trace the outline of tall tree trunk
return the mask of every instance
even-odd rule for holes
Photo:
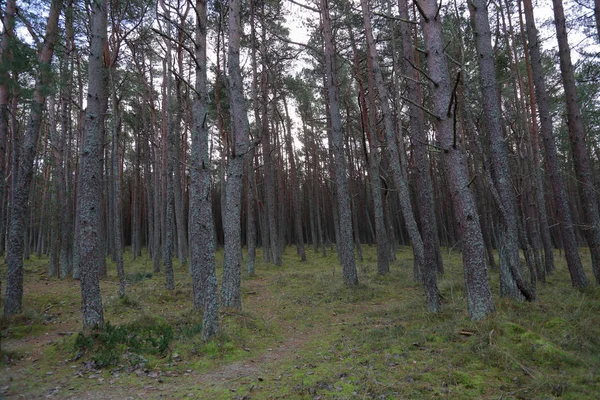
[[[335,180],[337,192],[337,204],[339,219],[339,239],[337,243],[338,256],[342,265],[342,272],[344,283],[349,286],[358,285],[358,278],[354,256],[351,212],[347,176],[347,162],[344,147],[338,91],[336,75],[334,42],[330,17],[328,0],[320,0],[320,10],[324,36],[326,88],[328,94],[329,114],[331,122],[331,135],[335,167]]]
[[[432,89],[434,121],[438,142],[442,152],[445,173],[452,186],[450,190],[455,216],[461,233],[463,261],[468,312],[471,320],[481,320],[494,311],[493,301],[488,279],[485,255],[485,249],[475,199],[470,187],[470,180],[468,176],[467,156],[464,150],[456,140],[454,133],[453,120],[454,115],[452,104],[454,96],[452,90],[448,68],[444,51],[445,45],[442,33],[442,26],[437,2],[433,0],[415,0],[421,14],[429,74],[434,83]]]
[[[206,32],[207,16],[205,0],[196,0],[195,60],[196,75],[195,90],[196,96],[192,104],[193,123],[190,173],[191,177],[190,196],[190,237],[191,241],[190,262],[192,276],[193,304],[195,310],[203,310],[202,338],[206,340],[214,336],[218,331],[218,283],[215,271],[215,244],[212,205],[212,198],[208,132],[206,121],[207,115],[207,68],[206,61],[207,55]]]
[[[7,268],[6,291],[6,299],[4,307],[4,315],[9,316],[21,313],[23,296],[23,258],[25,229],[25,220],[28,210],[28,201],[33,173],[33,164],[35,159],[47,89],[52,80],[51,69],[51,62],[55,44],[58,34],[58,22],[62,5],[62,0],[53,0],[51,6],[47,23],[43,47],[40,51],[38,60],[39,64],[35,87],[30,107],[29,119],[25,129],[17,167],[12,172],[16,177],[13,181],[10,216],[10,222],[8,234],[8,246],[6,260]]]
[[[230,109],[232,131],[231,136],[232,144],[229,148],[226,193],[226,208],[224,214],[224,263],[222,285],[222,303],[224,307],[241,309],[241,222],[240,217],[241,211],[242,183],[244,159],[249,149],[248,122],[246,113],[242,79],[239,60],[241,31],[240,16],[241,18],[240,0],[230,0],[229,5],[229,42],[228,46],[229,66]]]
[[[410,198],[410,193],[405,171],[406,165],[401,162],[402,155],[398,146],[392,114],[389,104],[389,96],[382,75],[376,50],[370,21],[368,17],[369,9],[367,0],[362,0],[363,18],[365,25],[365,32],[368,49],[368,58],[372,66],[371,72],[374,76],[375,86],[371,90],[377,89],[379,103],[383,116],[389,159],[393,174],[394,183],[398,191],[398,195],[401,205],[402,212],[413,249],[415,269],[421,272],[426,291],[428,306],[431,311],[435,312],[439,311],[439,297],[436,280],[436,270],[435,259],[431,259],[432,263],[424,265],[424,244],[415,219]]]
[[[416,69],[417,61],[413,49],[413,42],[408,22],[409,18],[407,0],[398,0],[399,17],[403,19],[400,23],[400,34],[402,38],[403,69],[406,76],[405,83],[407,89],[406,94],[409,101],[409,121],[413,146],[413,152],[417,167],[416,172],[418,207],[424,247],[424,264],[428,266],[434,263],[438,273],[442,274],[444,270],[436,224],[434,199],[430,164],[428,158],[428,139],[425,130],[425,120],[423,111],[418,105],[422,103],[421,87],[418,83],[420,79],[420,72]]]
[[[256,247],[257,243],[256,222],[256,211],[255,202],[256,188],[254,168],[254,163],[255,147],[251,146],[250,152],[246,160],[247,182],[247,250],[248,254],[247,267],[247,272],[249,276],[253,276],[255,272]]]
[[[80,154],[76,218],[77,233],[75,240],[78,268],[81,280],[83,325],[84,331],[89,332],[103,327],[104,320],[99,280],[99,271],[101,260],[104,256],[102,241],[103,237],[100,231],[102,213],[101,208],[102,204],[103,154],[104,138],[102,134],[104,131],[101,127],[104,123],[106,109],[103,100],[106,96],[106,70],[103,57],[107,34],[107,12],[105,0],[98,0],[91,4],[91,37],[88,76],[88,84],[87,107],[84,131]]]
[[[131,244],[131,250],[132,260],[135,260],[139,256],[141,256],[141,229],[142,199],[140,177],[140,160],[141,154],[140,135],[140,131],[135,131],[134,134],[134,151],[133,182],[131,190],[132,215]]]
[[[296,157],[293,150],[291,126],[292,122],[289,113],[288,106],[285,94],[282,96],[285,113],[285,141],[286,151],[288,154],[290,165],[290,179],[292,202],[294,222],[294,229],[296,242],[297,252],[300,257],[301,261],[306,261],[306,256],[303,233],[302,220],[302,201],[299,184],[297,176]]]
[[[598,200],[592,174],[586,141],[586,135],[578,97],[574,74],[574,69],[571,59],[562,0],[553,0],[556,30],[559,49],[560,69],[565,92],[569,137],[571,144],[576,176],[582,205],[583,216],[586,223],[585,234],[590,250],[592,261],[592,267],[596,280],[600,285],[600,214],[598,208]]]
[[[355,72],[359,90],[359,104],[361,111],[363,130],[363,137],[366,133],[369,151],[366,155],[368,163],[369,177],[371,185],[371,191],[373,203],[373,209],[375,224],[375,232],[377,248],[377,256],[378,274],[383,275],[389,273],[390,249],[384,215],[384,206],[382,196],[380,169],[381,155],[379,151],[381,144],[379,138],[377,127],[377,115],[373,77],[373,74],[367,72],[368,78],[368,83],[370,88],[368,96],[369,100],[369,106],[367,106],[366,95],[364,89],[362,75],[360,68],[358,54],[352,28],[348,26],[353,52],[353,56],[355,67]],[[363,8],[363,13],[364,23],[370,27],[370,22],[368,13]],[[369,56],[368,61],[368,70],[373,70],[372,60]],[[353,207],[353,214],[356,214],[355,207]],[[358,231],[358,227],[355,223],[355,230]]]
[[[74,191],[71,190],[71,136],[72,132],[71,123],[71,96],[73,84],[73,74],[68,72],[73,71],[73,60],[75,55],[73,21],[73,0],[68,0],[65,14],[66,40],[65,61],[61,70],[61,79],[63,83],[61,87],[61,135],[59,149],[61,159],[58,196],[61,209],[60,226],[61,235],[60,244],[60,275],[62,280],[73,273],[73,260],[72,256],[73,238],[73,198]]]
[[[61,247],[60,242],[61,237],[60,228],[60,210],[62,197],[60,195],[61,177],[61,169],[62,159],[60,149],[61,148],[59,134],[57,127],[57,115],[56,104],[54,96],[50,96],[48,100],[48,117],[51,145],[52,149],[50,153],[50,163],[52,166],[52,181],[53,189],[51,193],[51,207],[50,218],[51,222],[50,259],[48,273],[49,276],[60,276],[60,251]]]
[[[492,180],[498,195],[498,206],[502,223],[500,234],[500,281],[501,295],[509,297],[519,299],[524,297],[532,302],[536,297],[534,289],[527,286],[523,279],[519,251],[519,239],[517,221],[517,208],[516,199],[511,180],[508,158],[508,146],[501,127],[501,111],[499,101],[491,37],[491,32],[485,0],[473,0],[468,4],[474,29],[478,57],[479,71],[483,102],[483,110],[484,120],[490,144]]]
[[[185,74],[183,63],[183,48],[181,44],[183,41],[185,22],[189,7],[182,13],[180,25],[178,28],[178,34],[177,59],[178,73],[176,79],[176,99],[177,99],[173,132],[174,149],[173,154],[174,190],[174,196],[175,216],[177,232],[178,256],[181,265],[185,265],[187,261],[188,248],[187,225],[185,215],[185,206],[184,202],[185,192],[185,187],[182,183],[182,160],[181,139],[181,126],[183,118],[183,111],[185,108],[186,97],[185,99],[182,88],[183,84],[182,78]]]
[[[548,101],[548,96],[545,83],[538,37],[533,12],[532,0],[523,0],[528,40],[528,50],[530,55],[533,79],[540,118],[541,132],[545,149],[546,165],[553,191],[556,210],[562,219],[561,230],[567,263],[573,286],[579,288],[585,287],[589,284],[582,266],[571,212],[568,202],[564,182],[561,175],[552,123]]]
[[[548,274],[552,273],[554,266],[554,258],[553,247],[551,238],[546,205],[546,196],[544,188],[543,174],[541,165],[540,146],[537,118],[537,111],[534,85],[529,51],[525,51],[525,61],[529,91],[528,95],[529,99],[531,119],[531,128],[530,128],[533,156],[533,166],[536,172],[535,176],[536,188],[536,197],[535,199],[540,222],[540,229],[544,250],[544,256],[545,272]],[[521,7],[521,0],[517,1],[518,9],[521,41],[525,49],[527,47],[527,43]]]
[[[119,156],[119,139],[121,127],[121,119],[119,106],[120,102],[116,93],[116,84],[114,75],[115,69],[110,67],[109,72],[109,81],[111,93],[112,112],[113,116],[112,143],[111,157],[112,157],[113,198],[111,203],[113,208],[112,214],[114,219],[113,223],[115,229],[110,236],[114,236],[114,241],[116,260],[116,267],[119,279],[119,288],[118,293],[121,298],[125,296],[125,289],[126,283],[125,279],[123,255],[124,248],[122,237],[121,194]]]
[[[280,233],[277,224],[277,214],[276,187],[274,173],[275,170],[273,158],[273,151],[271,143],[271,133],[269,125],[268,108],[269,101],[268,92],[269,68],[267,64],[266,33],[265,23],[263,21],[262,40],[262,48],[261,93],[261,99],[260,103],[261,107],[261,141],[263,148],[263,159],[265,204],[268,221],[269,237],[269,245],[272,261],[276,266],[282,266],[282,259],[281,248],[279,245],[279,237]]]
[[[9,72],[5,71],[0,76],[0,175],[0,201],[2,204],[0,207],[0,256],[4,255],[6,230],[5,219],[6,215],[5,213],[7,202],[5,202],[5,190],[6,186],[5,179],[6,172],[5,169],[6,161],[7,141],[9,133],[9,90],[8,83],[10,79]],[[4,11],[3,24],[3,31],[0,46],[0,63],[4,65],[8,65],[12,59],[11,45],[14,38],[14,18],[16,11],[16,0],[7,0]],[[0,288],[1,286],[1,276],[0,278]]]
[[[174,290],[174,277],[172,261],[172,256],[174,237],[175,224],[174,205],[174,180],[173,173],[174,169],[175,135],[172,113],[172,109],[171,68],[170,45],[167,45],[167,53],[166,62],[163,62],[164,73],[163,78],[165,82],[163,94],[166,100],[163,105],[165,108],[167,117],[166,128],[166,169],[162,179],[166,182],[166,194],[163,194],[165,201],[163,210],[165,223],[164,232],[165,233],[163,245],[163,259],[166,280],[165,285],[168,290]]]

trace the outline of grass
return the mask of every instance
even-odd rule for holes
[[[594,398],[600,390],[600,288],[596,286],[580,291],[572,289],[563,259],[557,256],[557,270],[545,286],[538,286],[539,301],[534,303],[514,302],[499,297],[497,271],[490,274],[497,312],[480,323],[468,320],[460,255],[445,255],[446,274],[438,280],[444,306],[440,314],[427,313],[422,287],[412,281],[412,256],[409,249],[401,248],[388,276],[376,276],[375,248],[363,247],[365,262],[358,264],[360,286],[351,289],[343,285],[336,253],[329,251],[327,257],[309,253],[309,260],[301,263],[290,246],[284,255],[283,268],[265,264],[259,251],[255,277],[242,276],[243,311],[226,310],[221,312],[221,333],[209,343],[200,340],[201,316],[191,311],[191,285],[186,266],[176,267],[176,289],[169,292],[164,287],[164,275],[152,272],[151,262],[145,257],[132,260],[126,251],[127,296],[118,298],[118,280],[112,267],[109,277],[101,281],[107,329],[92,337],[80,335],[80,295],[77,281],[46,278],[47,258],[26,261],[24,313],[17,317],[2,320],[3,350],[0,367],[0,396],[117,397],[134,395],[150,397],[245,398],[335,398],[339,399],[430,398],[466,399],[481,398],[567,399]],[[581,250],[589,277],[591,272],[587,250]]]

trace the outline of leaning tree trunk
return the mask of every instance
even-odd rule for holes
[[[381,109],[383,116],[388,152],[395,186],[398,190],[398,197],[400,201],[402,213],[413,249],[415,267],[421,274],[425,287],[429,309],[435,312],[439,311],[439,297],[436,280],[436,267],[435,263],[424,265],[424,244],[415,219],[410,197],[410,192],[406,172],[402,170],[401,154],[397,142],[392,113],[389,104],[389,96],[384,83],[373,36],[370,19],[368,18],[369,6],[367,0],[361,0],[368,50],[368,59],[372,66],[369,73],[374,75],[375,86],[371,87],[371,91],[377,90]]]
[[[208,133],[207,120],[207,101],[206,28],[206,0],[196,0],[196,6],[197,17],[195,37],[196,43],[195,59],[196,67],[195,98],[192,105],[193,123],[190,173],[191,177],[190,196],[190,263],[192,278],[193,300],[193,306],[195,310],[203,310],[202,338],[206,340],[214,336],[218,331],[218,282],[215,271],[215,244],[212,205],[212,198]]]
[[[240,216],[241,212],[242,184],[244,158],[249,150],[248,123],[245,107],[245,103],[239,58],[241,33],[240,12],[240,0],[231,0],[229,4],[229,81],[232,140],[228,156],[226,195],[226,203],[223,215],[224,241],[224,262],[221,297],[223,306],[230,308],[241,308],[241,223]]]
[[[16,175],[13,179],[12,193],[10,211],[10,222],[8,234],[8,244],[6,260],[7,267],[6,298],[4,309],[4,315],[8,316],[21,313],[23,296],[23,259],[25,228],[25,220],[28,209],[28,201],[33,173],[33,165],[36,153],[46,96],[47,88],[52,81],[51,64],[55,44],[58,34],[58,23],[62,5],[62,0],[53,0],[51,4],[43,47],[39,54],[39,68],[32,100],[30,106],[30,114],[24,133],[18,161],[17,169],[11,172]]]
[[[417,191],[418,205],[424,248],[424,265],[428,266],[434,263],[438,273],[442,274],[444,270],[435,214],[435,206],[430,163],[428,157],[428,140],[425,128],[424,112],[418,105],[422,103],[421,87],[418,83],[420,78],[410,32],[407,0],[398,0],[399,17],[403,19],[400,23],[400,34],[402,38],[403,69],[406,76],[405,82],[409,111],[409,121],[413,146],[413,153],[417,166]]]
[[[344,150],[344,143],[339,105],[339,99],[336,74],[334,45],[328,0],[320,0],[320,11],[323,25],[326,86],[331,124],[331,137],[333,146],[332,150],[335,164],[335,180],[337,192],[337,204],[339,219],[339,239],[337,243],[338,256],[342,265],[342,272],[344,283],[349,286],[358,285],[358,278],[354,256],[351,213],[347,174],[347,162]]]
[[[500,215],[502,224],[500,231],[500,289],[503,296],[519,299],[525,298],[531,301],[536,298],[534,289],[529,287],[523,279],[519,250],[519,233],[517,223],[517,209],[516,198],[512,184],[508,159],[508,145],[501,128],[501,114],[491,38],[491,32],[485,0],[472,0],[468,3],[474,30],[478,58],[483,105],[483,114],[490,144],[492,180],[498,195]]]
[[[92,3],[91,16],[91,37],[88,76],[88,91],[84,133],[80,154],[76,218],[77,233],[75,240],[77,259],[81,282],[83,325],[84,331],[89,332],[103,327],[104,320],[99,280],[99,271],[101,260],[104,256],[103,237],[100,230],[102,214],[102,180],[104,139],[101,127],[104,123],[105,116],[104,99],[106,95],[106,70],[103,56],[107,33],[107,14],[105,0],[98,0]]]
[[[446,45],[443,38],[441,21],[437,2],[433,0],[416,0],[421,16],[430,77],[434,83],[432,88],[434,123],[439,146],[441,150],[445,174],[451,184],[450,190],[455,218],[458,223],[462,241],[463,264],[467,297],[467,306],[470,318],[474,320],[481,320],[494,311],[494,307],[488,278],[485,254],[485,248],[474,195],[470,188],[470,180],[468,174],[467,155],[454,136],[453,118],[454,114],[452,105],[454,99],[444,50]]]
[[[523,0],[528,40],[528,49],[531,59],[532,73],[539,113],[542,137],[545,150],[546,166],[550,179],[554,196],[556,211],[563,218],[560,225],[568,268],[570,273],[573,286],[579,288],[585,287],[589,284],[582,266],[571,212],[568,202],[564,183],[561,174],[549,106],[541,59],[541,55],[531,0]]]
[[[576,175],[586,226],[585,234],[590,250],[592,261],[592,267],[597,283],[600,283],[600,214],[598,208],[598,200],[588,153],[586,145],[586,135],[578,97],[574,74],[574,69],[571,59],[562,0],[553,0],[555,20],[559,49],[560,69],[565,92],[569,137],[571,144]]]
[[[440,256],[439,242],[437,235],[435,216],[435,205],[433,199],[433,191],[430,174],[429,162],[427,156],[427,136],[425,132],[425,127],[423,111],[418,105],[422,102],[421,89],[416,82],[420,80],[419,72],[416,68],[416,61],[414,55],[410,31],[407,22],[401,21],[400,28],[403,44],[404,66],[405,73],[410,76],[406,80],[409,109],[409,120],[413,142],[414,155],[417,163],[417,192],[423,240],[422,278],[427,298],[429,310],[437,313],[441,308],[436,276],[436,271],[443,271],[443,264]],[[401,19],[408,20],[408,7],[407,0],[398,0],[398,6]]]
[[[366,97],[356,44],[352,28],[349,25],[348,29],[351,41],[356,78],[359,92],[359,105],[361,109],[361,118],[363,130],[363,143],[365,133],[369,146],[369,153],[364,155],[367,157],[369,179],[371,184],[371,190],[373,202],[373,209],[375,224],[375,231],[377,250],[377,256],[378,274],[382,275],[389,274],[390,249],[384,214],[384,204],[382,196],[380,171],[381,155],[379,151],[380,143],[377,131],[377,115],[374,89],[369,90],[369,103],[370,107],[367,107]],[[373,81],[372,74],[368,73],[368,83],[371,88],[375,86]],[[368,70],[372,69],[372,63],[370,57],[368,60]],[[353,215],[356,215],[356,208],[353,206]],[[368,19],[368,14],[363,17]]]

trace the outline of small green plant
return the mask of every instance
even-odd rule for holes
[[[153,277],[153,274],[150,272],[137,271],[137,272],[126,274],[126,280],[129,285],[134,284]]]
[[[129,360],[143,360],[142,355],[157,355],[162,356],[167,352],[170,342],[174,338],[172,326],[156,322],[150,324],[147,317],[143,319],[126,325],[114,325],[107,323],[103,330],[88,336],[79,332],[74,344],[74,352],[79,355],[89,353],[96,365],[101,368],[117,365],[121,362],[123,355],[127,354]]]

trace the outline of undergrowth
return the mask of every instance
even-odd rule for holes
[[[360,286],[349,288],[343,285],[337,254],[328,248],[326,257],[309,252],[307,262],[300,262],[292,248],[286,250],[281,268],[264,263],[258,252],[255,276],[242,276],[243,310],[222,310],[218,337],[208,342],[201,341],[202,314],[191,310],[191,283],[186,266],[175,264],[176,288],[167,292],[163,273],[153,273],[148,257],[132,260],[126,251],[127,295],[120,299],[117,294],[118,282],[113,268],[102,282],[103,301],[107,323],[104,330],[87,336],[80,333],[78,282],[45,277],[46,259],[34,259],[26,263],[25,312],[20,316],[2,320],[1,331],[6,352],[0,361],[6,373],[0,375],[0,387],[9,388],[2,395],[47,395],[59,382],[64,392],[56,392],[61,397],[128,388],[129,392],[114,394],[148,396],[149,387],[160,388],[162,397],[237,398],[377,398],[434,398],[465,399],[482,398],[565,399],[595,398],[600,391],[600,290],[597,285],[582,291],[572,289],[563,257],[556,256],[556,270],[545,285],[538,285],[539,300],[533,303],[512,301],[499,297],[498,271],[489,272],[497,312],[480,322],[468,320],[460,253],[444,254],[446,273],[437,279],[443,302],[440,314],[428,313],[421,285],[412,280],[412,252],[401,247],[388,275],[378,277],[374,247],[363,246],[364,261],[358,264]],[[588,251],[581,250],[587,273],[591,275]],[[207,372],[232,378],[205,381]],[[220,266],[222,252],[216,254]],[[279,348],[293,350],[277,353]]]

